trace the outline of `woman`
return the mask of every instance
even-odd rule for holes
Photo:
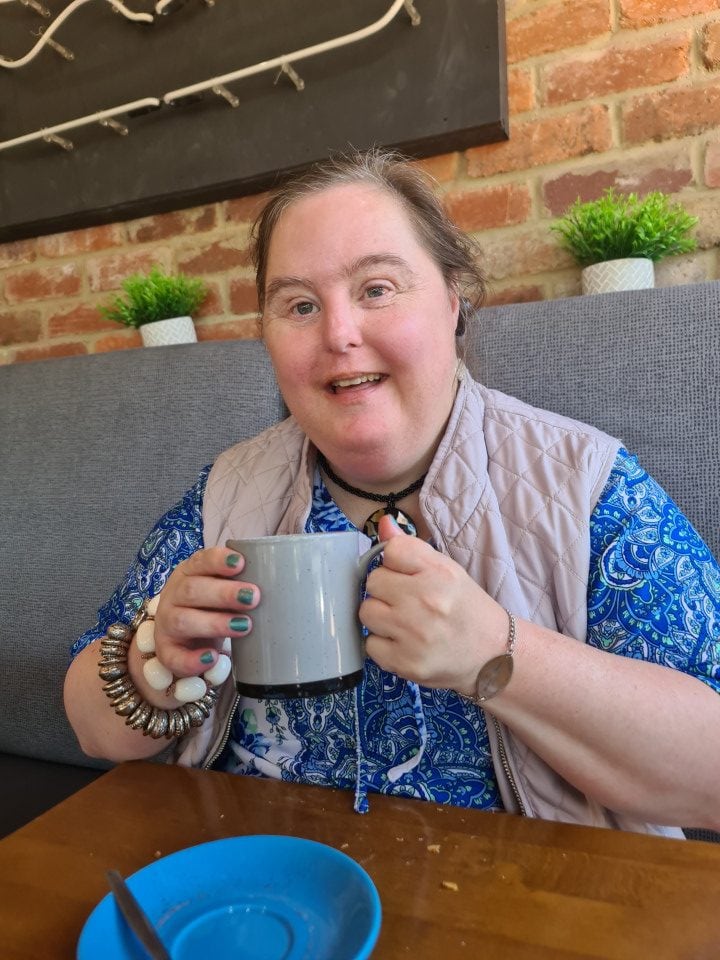
[[[96,625],[77,642],[64,690],[68,716],[86,753],[115,760],[152,756],[176,733],[178,762],[355,789],[357,810],[366,810],[368,792],[384,792],[575,822],[680,834],[653,824],[720,828],[720,570],[688,523],[618,442],[594,429],[533,408],[473,383],[457,358],[457,338],[482,288],[470,243],[447,219],[422,175],[398,159],[375,153],[330,161],[291,183],[270,201],[255,227],[254,250],[263,335],[292,419],[224,453],[179,505],[160,522]],[[365,674],[359,689],[312,700],[236,702],[222,649],[225,637],[243,638],[252,628],[252,611],[263,599],[254,583],[237,581],[244,559],[222,546],[228,537],[353,528],[377,531],[387,543],[382,566],[370,572],[360,618],[368,632]],[[142,614],[102,643],[102,673],[136,730],[111,708],[98,673],[96,641],[114,620],[125,624],[150,596],[151,621]],[[679,533],[638,551],[651,514],[669,518]],[[202,677],[194,695],[169,685],[175,678]],[[148,682],[142,655],[160,672],[159,691]],[[184,715],[179,702],[196,697]]]

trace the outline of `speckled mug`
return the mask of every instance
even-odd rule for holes
[[[261,590],[261,602],[251,613],[253,626],[248,636],[232,639],[233,676],[239,694],[259,699],[273,698],[311,697],[350,688],[359,683],[363,671],[364,643],[358,613],[361,597],[361,586],[370,562],[386,546],[382,541],[360,556],[360,537],[356,531],[332,533],[289,535],[227,541],[226,546],[245,557],[245,565],[239,579],[256,584]]]

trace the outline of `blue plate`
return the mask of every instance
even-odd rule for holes
[[[128,878],[128,884],[175,960],[196,960],[210,956],[214,960],[367,960],[380,932],[381,908],[378,893],[370,877],[354,860],[332,847],[310,840],[280,835],[232,837],[187,848],[153,862]],[[146,960],[145,954],[121,916],[111,893],[107,895],[88,918],[78,942],[77,960]]]

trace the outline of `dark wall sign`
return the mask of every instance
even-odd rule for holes
[[[155,15],[156,4],[143,0],[125,0],[127,10],[154,15],[154,23],[131,23],[106,0],[92,0],[77,6],[53,32],[55,21],[72,6],[62,0],[41,0],[48,18],[18,1],[0,4],[0,57],[12,62],[26,56],[38,39],[31,31],[45,27],[62,51],[46,43],[33,59],[18,69],[0,68],[0,242],[136,217],[259,191],[275,183],[278,177],[344,147],[395,146],[413,157],[427,156],[507,138],[507,109],[503,3],[496,0],[414,0],[421,23],[411,25],[412,5],[402,4],[384,28],[356,42],[305,59],[291,54],[374,25],[393,7],[392,0],[218,0],[212,6],[202,0],[165,0],[165,15]],[[124,112],[112,118],[119,128],[94,122],[56,133],[56,143],[38,139],[7,147],[9,141],[145,98],[156,98],[158,108]],[[286,56],[304,85],[302,90],[276,68],[182,97],[168,98],[167,93]]]

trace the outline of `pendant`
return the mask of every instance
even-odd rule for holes
[[[363,526],[363,532],[369,537],[376,540],[379,538],[378,527],[381,518],[386,515],[390,515],[394,517],[398,525],[403,532],[411,536],[417,536],[417,531],[415,525],[411,518],[396,507],[392,506],[386,506],[378,509],[371,514],[366,520]]]

